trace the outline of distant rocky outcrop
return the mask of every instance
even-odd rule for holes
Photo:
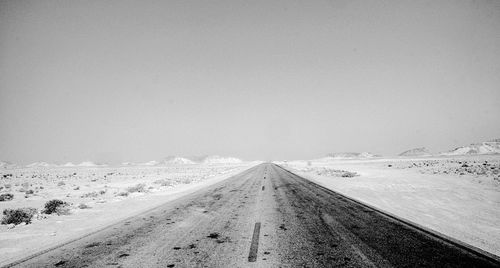
[[[175,156],[169,156],[162,161],[162,164],[169,165],[182,165],[195,164],[195,162],[189,159],[183,157]]]
[[[241,163],[242,161],[243,160],[233,157],[223,157],[216,155],[211,155],[213,156],[208,156],[201,161],[201,163],[206,164],[232,164]]]
[[[32,163],[26,166],[27,167],[33,168],[46,167],[53,167],[57,166],[57,165],[45,162],[36,162]]]
[[[445,155],[449,156],[456,155],[465,155],[488,154],[500,154],[500,139],[495,139],[490,141],[478,143],[470,144],[472,145],[458,147],[450,151],[441,153],[441,155]]]
[[[143,166],[156,166],[160,164],[158,161],[154,160],[147,162],[138,164],[138,165]]]
[[[182,165],[205,164],[231,164],[244,162],[242,160],[237,158],[231,157],[223,157],[215,155],[209,156],[204,156],[183,157],[177,156],[169,156],[160,161],[155,160],[143,163],[136,164],[128,162],[122,163],[122,166],[169,166]]]
[[[416,148],[405,151],[399,154],[399,156],[432,156],[432,153],[429,151],[424,147],[419,147],[421,148]]]

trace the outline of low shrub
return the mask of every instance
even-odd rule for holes
[[[161,180],[157,180],[152,183],[156,184],[160,184],[162,186],[172,186],[173,184],[174,183],[170,180],[164,179],[159,179]]]
[[[179,181],[183,184],[190,184],[195,180],[192,178],[183,178]]]
[[[6,194],[0,194],[0,201],[9,201],[13,199],[14,197],[14,195],[9,193],[4,193]]]
[[[58,182],[57,186],[64,186],[65,184],[65,182],[61,181],[59,182]]]
[[[125,197],[129,195],[129,193],[127,192],[121,192],[117,194],[117,196],[121,196]]]
[[[30,224],[33,217],[37,212],[37,208],[26,207],[28,208],[9,209],[5,209],[3,212],[3,217],[1,223],[2,224],[13,224],[17,225],[23,223]]]
[[[358,174],[354,172],[344,172],[342,175],[342,177],[353,177],[358,176]]]
[[[78,205],[78,208],[81,209],[90,209],[91,207],[83,203],[82,203]]]
[[[61,200],[55,199],[54,199],[45,203],[44,209],[42,212],[46,214],[51,214],[55,213],[59,215],[67,215],[69,212],[69,207],[68,209],[69,204],[68,203]]]
[[[142,193],[147,191],[146,189],[146,185],[144,184],[138,184],[134,186],[132,186],[127,188],[127,192],[131,193],[138,192]]]
[[[82,195],[81,194],[81,198],[94,198],[99,196],[99,193],[95,191],[87,193],[86,193]]]

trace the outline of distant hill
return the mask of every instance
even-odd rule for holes
[[[107,166],[104,164],[98,164],[91,161],[84,161],[77,165],[77,166],[82,167],[98,167]]]
[[[153,160],[148,162],[138,164],[138,165],[145,166],[156,166],[160,164],[158,161]]]
[[[500,154],[500,139],[495,139],[491,141],[490,141],[472,144],[471,144],[467,146],[462,146],[454,149],[447,152],[442,152],[441,155],[445,155],[449,156],[456,155],[464,155],[487,154]]]
[[[428,151],[425,147],[419,147],[421,148],[416,148],[405,151],[398,155],[401,156],[432,156],[432,153]]]
[[[191,164],[195,164],[195,162],[189,159],[181,157],[175,156],[169,156],[162,161],[162,164],[171,165],[182,165]]]
[[[45,162],[36,162],[32,163],[26,166],[27,167],[35,168],[36,167],[53,167],[57,166],[57,165]]]
[[[204,164],[230,164],[241,163],[242,161],[242,160],[237,158],[231,157],[223,157],[216,155],[211,155],[213,156],[208,156],[204,158],[201,162]]]
[[[199,155],[197,156],[189,156],[185,157],[185,158],[190,160],[196,163],[200,163],[204,161],[204,159],[210,156],[206,155]]]
[[[4,169],[16,167],[16,165],[12,163],[5,161],[0,161],[0,168],[6,168]]]
[[[327,154],[326,158],[327,157],[337,159],[362,159],[371,158],[380,157],[380,155],[376,155],[368,152],[356,153],[358,152],[342,152],[338,153],[333,153]]]

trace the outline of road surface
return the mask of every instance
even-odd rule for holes
[[[273,164],[261,164],[231,178],[101,231],[73,242],[13,264],[23,267],[413,267],[417,266],[436,267],[499,267],[499,261],[494,257],[480,254],[463,246],[441,238],[315,184]]]

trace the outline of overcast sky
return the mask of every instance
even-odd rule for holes
[[[106,162],[143,161],[162,158],[169,155],[220,154],[249,159],[303,159],[320,157],[330,152],[361,151],[390,155],[415,147],[425,146],[435,152],[478,141],[500,138],[500,1],[164,1],[0,1],[0,159],[20,163],[39,161],[77,162],[87,160]]]

